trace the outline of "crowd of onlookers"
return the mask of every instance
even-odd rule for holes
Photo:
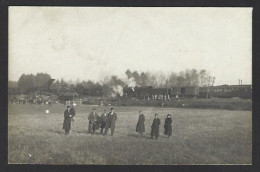
[[[17,95],[11,96],[8,97],[9,103],[16,104],[36,104],[43,105],[41,104],[51,105],[54,100],[53,101],[53,97],[45,95],[34,95],[30,96],[22,94],[21,95]]]

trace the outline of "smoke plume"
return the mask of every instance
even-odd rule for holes
[[[114,97],[118,95],[123,96],[123,87],[120,85],[115,85],[117,86],[113,86],[113,89],[114,93],[112,93],[113,98]]]

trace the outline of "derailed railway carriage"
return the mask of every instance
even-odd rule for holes
[[[125,87],[123,90],[124,94],[122,94],[126,97],[133,97],[139,99],[147,100],[154,99],[164,99],[164,100],[168,99],[184,97],[189,98],[195,98],[193,97],[202,98],[208,98],[212,97],[225,98],[239,97],[240,98],[248,99],[252,98],[252,86],[250,85],[222,85],[220,86],[209,86],[201,87],[195,86],[183,87],[161,88],[154,88],[150,86],[148,87]]]
[[[252,97],[252,85],[222,85],[220,86],[215,86],[211,87],[211,91],[210,92],[212,97],[227,98],[235,97],[239,97],[245,99],[251,99]]]
[[[174,98],[183,97],[190,97],[190,98],[194,97],[198,97],[199,95],[199,87],[193,86],[189,86],[191,87],[172,87],[171,90],[171,97],[176,97]]]
[[[197,97],[202,98],[210,98],[211,96],[211,87],[199,87],[199,96]]]
[[[123,96],[128,97],[132,97],[140,99],[147,99],[151,98],[151,91],[152,87],[124,87],[123,90]]]
[[[124,94],[122,94],[126,97],[130,97],[140,99],[146,100],[155,99],[170,99],[171,95],[171,89],[167,88],[153,88],[150,86],[146,87],[124,87],[123,90]]]

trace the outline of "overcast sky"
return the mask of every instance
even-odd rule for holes
[[[77,80],[91,80],[98,81],[101,74],[117,75],[123,77],[127,69],[142,71],[161,71],[165,73],[178,72],[187,69],[206,69],[211,75],[216,77],[215,85],[226,84],[238,84],[238,79],[242,79],[244,84],[251,84],[252,72],[252,8],[133,8],[81,7],[9,7],[9,80],[18,80],[22,73],[27,73],[48,72],[54,79]]]

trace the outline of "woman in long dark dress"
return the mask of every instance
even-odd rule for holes
[[[142,139],[143,137],[143,132],[145,132],[145,127],[144,123],[145,121],[145,117],[143,113],[141,112],[143,111],[139,111],[139,117],[136,127],[136,132],[139,132]]]
[[[172,121],[171,114],[168,114],[166,120],[165,118],[165,122],[164,129],[165,129],[164,134],[168,136],[168,139],[172,134],[172,125],[171,127]]]
[[[158,139],[159,133],[159,127],[161,123],[157,113],[156,112],[155,117],[152,124],[151,129],[151,138],[152,140],[154,135],[156,138],[157,139]]]

